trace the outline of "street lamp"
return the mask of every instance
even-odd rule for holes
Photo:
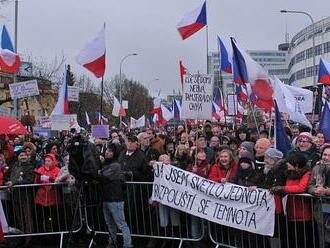
[[[150,96],[150,85],[152,82],[159,81],[159,78],[155,78],[151,80],[150,80],[147,85],[149,94]]]
[[[315,91],[316,92],[313,92],[314,95],[313,100],[312,119],[313,123],[314,122],[315,112],[315,107],[317,94],[316,75],[316,60],[315,41],[315,25],[314,21],[312,17],[308,12],[292,10],[280,10],[280,13],[289,13],[298,14],[302,14],[306,16],[311,20],[312,24],[312,33],[313,31],[312,38],[312,44],[313,50],[312,48],[313,60],[313,71],[312,69],[313,77],[313,87]]]
[[[132,54],[128,54],[124,56],[121,60],[120,65],[119,82],[119,95],[120,101],[119,99],[121,106],[122,104],[122,78],[121,80],[122,74],[122,65],[126,58],[130,57],[131,56],[135,56],[139,54],[135,53],[130,53]],[[120,121],[119,125],[121,129],[122,123],[122,116],[120,116]]]

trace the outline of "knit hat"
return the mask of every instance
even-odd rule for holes
[[[280,151],[274,148],[268,148],[265,153],[265,157],[266,156],[276,161],[277,161],[283,158],[283,153]]]
[[[240,146],[240,147],[244,147],[245,149],[251,153],[254,153],[254,143],[249,141],[245,141],[241,143]]]
[[[245,151],[240,154],[240,158],[247,158],[253,161],[255,160],[255,158],[254,154],[248,151]]]
[[[239,165],[240,167],[241,163],[245,163],[250,164],[253,169],[255,168],[254,161],[254,160],[249,159],[251,158],[245,157],[241,157],[239,160]]]
[[[302,134],[301,132],[297,138],[297,141],[302,141],[300,140],[304,141],[307,141],[311,143],[313,142],[313,137],[310,133],[306,132],[302,132]]]

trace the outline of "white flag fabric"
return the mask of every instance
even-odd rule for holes
[[[114,99],[113,106],[112,115],[116,117],[121,116],[125,116],[126,114],[124,109],[121,105],[117,98],[115,96]]]
[[[145,125],[145,115],[142,116],[138,119],[136,120],[135,118],[131,117],[130,118],[130,128],[132,129],[142,127],[146,126]]]
[[[87,125],[90,125],[91,123],[87,112],[85,112],[85,116]]]
[[[307,126],[311,127],[311,124],[306,117],[304,111],[308,111],[304,104],[301,104],[301,98],[297,100],[298,92],[304,92],[299,89],[295,89],[296,87],[290,86],[283,83],[276,77],[272,82],[273,84],[274,94],[273,96],[277,103],[280,112],[288,114],[290,120],[303,124]],[[307,99],[310,105],[312,105],[308,96],[305,91],[304,101]]]
[[[171,112],[167,107],[162,104],[161,105],[162,117],[167,121],[168,121],[174,118],[174,114],[172,110]]]

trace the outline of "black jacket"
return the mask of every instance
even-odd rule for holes
[[[122,170],[123,170],[126,175],[126,179],[128,180],[137,181],[151,181],[153,180],[153,176],[152,172],[151,167],[147,165],[147,160],[145,154],[139,149],[138,149],[130,155],[131,156],[127,155],[127,151],[125,150],[121,153],[118,159],[118,161],[121,165]]]
[[[34,170],[35,168],[33,164],[29,162],[23,162],[25,163],[20,162],[16,162],[9,168],[9,172],[6,176],[6,181],[11,181],[13,185],[33,184],[34,182],[34,175],[35,177]]]
[[[124,201],[123,192],[124,177],[121,169],[121,165],[117,162],[107,161],[105,161],[100,172],[100,179],[102,187],[102,198],[104,202],[119,202]]]
[[[278,161],[271,170],[269,170],[267,174],[263,173],[259,178],[260,179],[258,182],[257,186],[260,188],[269,189],[275,186],[284,186],[286,182],[287,176],[287,169],[286,160],[282,159],[283,160]]]

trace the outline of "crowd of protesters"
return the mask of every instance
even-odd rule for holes
[[[123,188],[124,181],[153,182],[153,164],[158,161],[178,167],[218,183],[233,183],[248,187],[269,189],[274,195],[276,208],[275,236],[267,239],[266,247],[330,247],[330,215],[322,210],[322,205],[311,197],[299,196],[293,194],[309,193],[317,197],[330,195],[330,144],[327,144],[322,133],[297,125],[286,129],[288,137],[292,144],[292,149],[284,154],[273,146],[273,136],[266,124],[259,125],[259,132],[242,126],[234,130],[227,126],[207,122],[201,126],[154,128],[129,131],[122,131],[112,128],[109,139],[93,139],[84,134],[95,146],[101,166],[97,177],[102,185],[103,211],[105,221],[109,231],[109,247],[116,247],[117,241],[116,232],[118,227],[122,232],[124,247],[133,247],[130,228],[125,219],[125,210],[124,195],[128,193]],[[37,219],[43,222],[38,225],[60,225],[61,217],[48,218],[44,216],[56,216],[55,207],[67,200],[49,183],[64,183],[71,186],[75,184],[75,177],[70,174],[68,145],[70,137],[66,135],[56,138],[51,138],[35,136],[1,137],[0,170],[0,185],[11,187],[15,185],[40,184],[35,192],[13,187],[10,191],[17,206],[25,211],[15,211],[14,217],[19,225],[14,227],[26,233],[33,233],[33,215],[41,215]],[[177,210],[148,201],[159,209],[160,226],[166,228],[170,223],[174,228],[180,224],[180,214]],[[189,223],[191,238],[200,238],[202,226],[199,218],[191,216]],[[145,247],[157,247],[157,240],[151,240]],[[286,208],[283,208],[282,199],[288,194]],[[25,242],[26,248],[31,240],[27,238]],[[37,211],[32,211],[31,207],[34,203]],[[200,243],[196,242],[191,245],[199,247]],[[8,220],[10,226],[14,225]]]

